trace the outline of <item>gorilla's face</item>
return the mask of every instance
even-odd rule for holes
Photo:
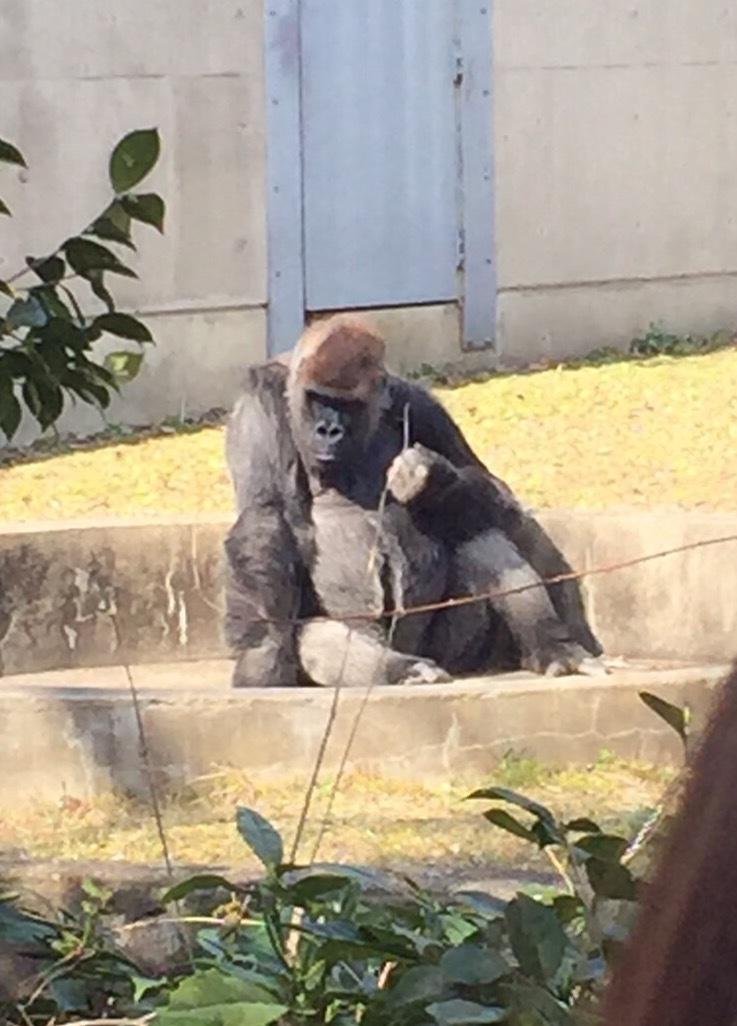
[[[364,452],[370,435],[371,421],[367,404],[358,400],[324,395],[313,389],[306,392],[304,410],[304,422],[302,426],[302,453],[311,469],[324,476],[335,476],[353,468]]]

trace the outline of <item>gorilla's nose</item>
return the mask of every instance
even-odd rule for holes
[[[321,420],[315,427],[316,436],[322,441],[334,446],[341,441],[344,435],[344,430],[340,424],[334,423],[327,423]]]

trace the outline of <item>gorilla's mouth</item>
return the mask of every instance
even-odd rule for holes
[[[336,455],[328,453],[322,454],[316,454],[316,459],[318,463],[326,464],[330,464],[336,462]]]

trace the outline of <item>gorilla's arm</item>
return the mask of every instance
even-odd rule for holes
[[[475,542],[489,531],[497,549],[505,536],[511,547],[504,559],[516,559],[513,548],[529,568],[531,580],[568,574],[572,568],[558,548],[532,515],[525,511],[505,482],[491,474],[475,455],[458,427],[440,403],[421,387],[398,379],[391,379],[392,417],[401,420],[405,406],[409,408],[411,449],[396,461],[390,472],[390,486],[396,497],[405,504],[420,529],[456,549]],[[600,654],[601,646],[588,625],[578,584],[572,580],[549,586],[547,590],[555,611],[577,642],[590,652]]]
[[[424,531],[447,542],[462,543],[491,528],[510,530],[522,519],[523,512],[514,494],[506,483],[489,472],[473,452],[460,430],[443,406],[421,387],[400,379],[392,379],[391,386],[393,419],[401,420],[408,405],[410,442],[424,454],[423,463],[427,471],[423,485],[416,496],[406,503],[416,522]]]
[[[235,651],[237,662],[234,677],[235,686],[280,686],[297,684],[298,662],[295,627],[286,622],[300,615],[304,592],[303,559],[294,526],[298,520],[296,475],[298,463],[286,420],[283,367],[268,365],[249,369],[244,390],[228,423],[226,442],[227,460],[235,488],[239,515],[226,540],[227,571],[225,628],[227,641]]]

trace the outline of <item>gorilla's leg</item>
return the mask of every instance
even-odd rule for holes
[[[450,680],[449,675],[430,660],[403,654],[389,647],[382,638],[368,630],[331,620],[312,620],[301,628],[299,638],[299,656],[304,669],[314,683],[325,686],[337,686],[354,687],[374,685],[390,685],[404,683],[436,683]]]
[[[298,677],[298,658],[296,648],[296,626],[289,623],[300,615],[302,589],[299,569],[301,562],[293,536],[285,522],[271,511],[247,509],[242,513],[229,533],[225,545],[227,560],[225,633],[228,644],[235,650],[236,660],[232,685],[257,687],[295,685]]]
[[[535,672],[554,676],[573,673],[599,674],[605,672],[603,666],[580,644],[574,639],[567,625],[558,616],[548,593],[534,569],[522,556],[512,541],[501,531],[492,529],[459,546],[455,554],[454,579],[461,593],[478,594],[495,591],[510,591],[514,593],[490,599],[491,608],[502,619],[518,648],[522,666]]]
[[[524,558],[541,578],[546,579],[570,573],[573,569],[559,549],[532,515],[524,513],[518,518],[508,524],[506,532]],[[557,615],[569,628],[572,638],[594,656],[602,655],[603,649],[587,621],[580,585],[577,580],[573,579],[546,586]]]

